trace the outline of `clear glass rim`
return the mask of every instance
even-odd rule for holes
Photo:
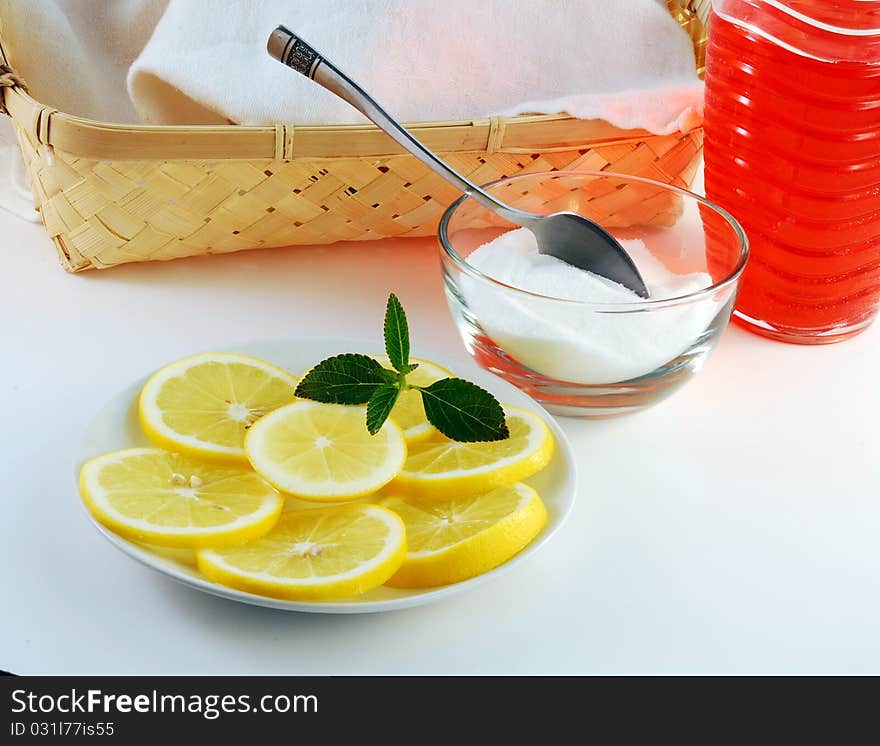
[[[471,264],[454,249],[448,233],[449,224],[456,210],[470,199],[470,193],[465,193],[448,207],[441,218],[438,233],[441,249],[463,272],[477,279],[516,294],[547,301],[606,311],[643,311],[648,309],[675,305],[700,299],[713,294],[736,282],[745,268],[749,254],[749,242],[746,234],[739,222],[726,210],[707,199],[688,190],[648,178],[608,171],[572,170],[536,172],[503,178],[481,185],[484,190],[500,183],[540,176],[585,176],[608,177],[650,184],[680,194],[685,198],[692,199],[710,208],[724,219],[732,229],[739,243],[740,253],[738,261],[730,273],[716,283],[688,294],[655,300],[648,299],[623,303],[604,303],[575,300],[540,294],[510,285],[485,274]]]

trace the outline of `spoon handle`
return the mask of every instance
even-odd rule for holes
[[[373,122],[399,144],[429,168],[485,207],[520,225],[531,216],[526,213],[515,210],[497,200],[450,167],[410,134],[400,123],[393,118],[368,94],[355,82],[303,40],[283,26],[278,26],[269,37],[267,48],[269,54],[294,70],[304,75],[347,102]]]

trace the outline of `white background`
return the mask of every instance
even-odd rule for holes
[[[382,615],[338,616],[295,614],[241,605],[189,590],[127,559],[99,536],[80,508],[71,464],[83,427],[111,394],[155,368],[180,356],[258,338],[312,336],[378,337],[386,293],[396,291],[407,309],[416,345],[449,356],[464,356],[442,295],[436,244],[432,239],[275,250],[137,266],[73,276],[62,273],[43,229],[0,212],[0,321],[2,332],[0,463],[3,513],[0,519],[0,667],[22,674],[161,674],[546,673],[880,673],[880,467],[877,424],[880,413],[880,327],[837,346],[810,348],[771,343],[732,326],[699,376],[670,400],[643,414],[608,422],[562,420],[580,458],[581,490],[571,518],[557,538],[532,559],[494,583],[437,605]]]

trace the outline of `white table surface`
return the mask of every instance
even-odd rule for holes
[[[60,269],[44,230],[3,213],[0,217],[0,314],[2,333],[0,462],[3,514],[0,524],[0,667],[22,674],[375,674],[880,673],[880,462],[878,455],[880,408],[880,327],[838,346],[807,348],[769,342],[732,326],[699,376],[678,394],[646,413],[611,421],[562,420],[580,458],[581,490],[570,521],[544,551],[491,585],[435,605],[390,614],[351,616],[295,614],[241,605],[189,590],[117,553],[89,524],[79,504],[70,463],[83,427],[110,394],[167,360],[253,338],[320,335],[376,338],[387,292],[397,291],[407,309],[416,344],[453,357],[465,354],[444,303],[435,243],[422,240],[285,249],[127,267],[70,277]]]

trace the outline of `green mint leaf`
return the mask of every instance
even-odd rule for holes
[[[367,404],[366,417],[367,427],[371,435],[375,435],[381,428],[387,419],[398,398],[400,391],[399,384],[389,382],[381,385],[374,391]]]
[[[386,353],[393,367],[399,372],[405,375],[413,370],[409,365],[410,341],[407,318],[401,303],[395,294],[391,293],[388,298],[384,322],[384,337]]]
[[[510,437],[501,405],[489,392],[470,382],[459,378],[445,378],[420,389],[427,418],[441,433],[454,440],[462,442],[474,442],[503,440]]]
[[[363,404],[368,402],[375,391],[384,384],[396,379],[396,375],[385,369],[373,358],[360,354],[341,354],[321,361],[301,379],[295,391],[295,396],[325,403],[356,404]]]

